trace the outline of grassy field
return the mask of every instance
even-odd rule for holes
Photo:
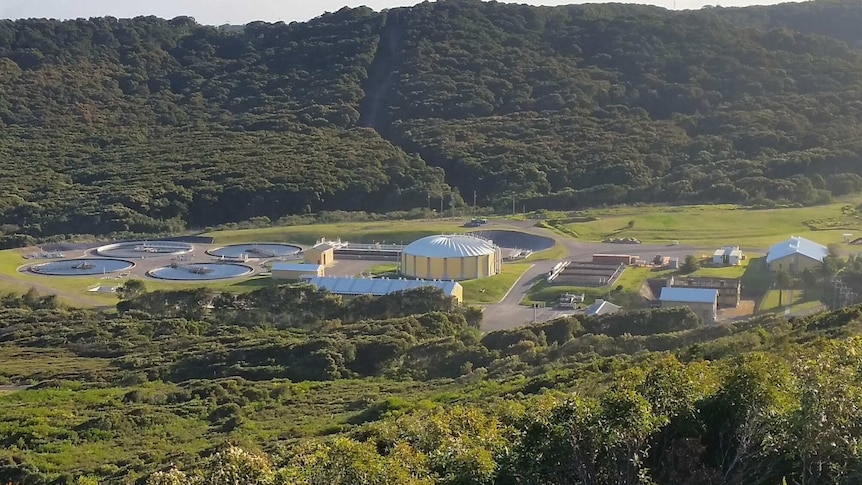
[[[805,310],[809,310],[822,305],[820,294],[816,292],[809,292],[798,290],[784,290],[781,298],[782,302],[779,306],[780,290],[769,290],[756,308],[758,313],[783,313],[788,306],[791,313]]]
[[[714,267],[704,266],[695,271],[691,276],[713,278],[730,278],[728,279],[742,278],[751,262],[752,258],[759,258],[763,255],[755,254],[757,255],[748,255],[746,259],[741,261],[741,265],[737,266]]]
[[[469,304],[496,303],[502,299],[521,276],[526,271],[533,265],[530,263],[508,263],[503,265],[501,274],[492,277],[461,282],[463,289],[464,302]]]
[[[712,247],[719,245],[742,245],[748,247],[765,248],[792,235],[799,235],[824,244],[842,242],[842,235],[847,232],[862,231],[862,220],[855,213],[854,207],[858,200],[814,207],[759,210],[752,210],[730,205],[649,207],[631,207],[589,211],[584,214],[598,219],[593,221],[572,223],[564,225],[584,240],[601,240],[608,237],[633,237],[645,242],[664,243],[676,240],[683,244]]]

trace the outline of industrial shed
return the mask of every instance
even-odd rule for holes
[[[332,293],[347,296],[354,296],[367,295],[380,296],[422,287],[435,287],[440,289],[443,293],[452,297],[460,304],[463,299],[463,287],[455,281],[441,281],[394,279],[378,279],[335,277],[307,277],[302,280],[320,289],[324,289]]]
[[[419,239],[404,248],[401,255],[401,272],[410,277],[426,279],[462,280],[483,278],[500,273],[502,265],[502,254],[500,248],[489,241],[478,237],[467,235],[437,235]]]
[[[662,308],[687,307],[706,323],[711,323],[715,322],[717,315],[717,309],[718,291],[714,289],[690,288],[676,288],[666,287],[661,290],[660,300]]]
[[[308,249],[303,252],[303,261],[307,264],[315,264],[325,266],[331,265],[334,261],[334,246],[328,243],[320,243]]]
[[[796,236],[792,236],[789,240],[773,245],[769,250],[766,261],[768,266],[771,271],[785,271],[793,273],[804,271],[806,269],[815,270],[820,268],[823,261],[830,253],[827,247],[801,237]]]
[[[324,276],[324,266],[315,264],[289,263],[280,263],[278,262],[273,264],[271,271],[271,276],[273,279],[286,280],[297,280],[307,276]]]

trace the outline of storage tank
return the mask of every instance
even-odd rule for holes
[[[482,278],[499,274],[502,266],[501,249],[489,241],[478,237],[467,235],[437,235],[423,238],[413,242],[404,248],[401,254],[401,265],[402,273],[411,277],[425,279],[464,280]]]

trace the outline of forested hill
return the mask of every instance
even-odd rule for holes
[[[96,19],[69,21],[29,20],[0,22],[0,168],[4,175],[0,201],[2,232],[43,236],[68,233],[164,232],[240,220],[337,209],[387,211],[425,207],[430,197],[458,207],[464,195],[478,191],[480,205],[506,205],[514,193],[528,209],[640,202],[818,203],[861,188],[862,52],[855,47],[854,29],[841,27],[862,12],[859,2],[820,2],[753,9],[711,9],[673,13],[654,7],[611,5],[535,7],[464,0],[447,0],[379,13],[366,8],[344,9],[304,23],[252,23],[241,29],[200,26],[189,18]],[[816,22],[802,22],[806,7],[817,11]],[[825,29],[833,12],[835,32]]]

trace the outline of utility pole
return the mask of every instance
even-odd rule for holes
[[[471,214],[474,215],[475,215],[476,206],[477,202],[477,192],[478,191],[474,190],[473,195],[473,204]]]
[[[515,195],[513,192],[512,199],[512,214],[514,217],[516,213],[515,204]]]
[[[430,217],[431,208],[431,204],[430,199],[431,199],[430,194],[430,192],[428,192],[427,195],[427,211]]]
[[[443,215],[443,207],[445,195],[441,194],[440,205],[440,216],[442,219]]]

